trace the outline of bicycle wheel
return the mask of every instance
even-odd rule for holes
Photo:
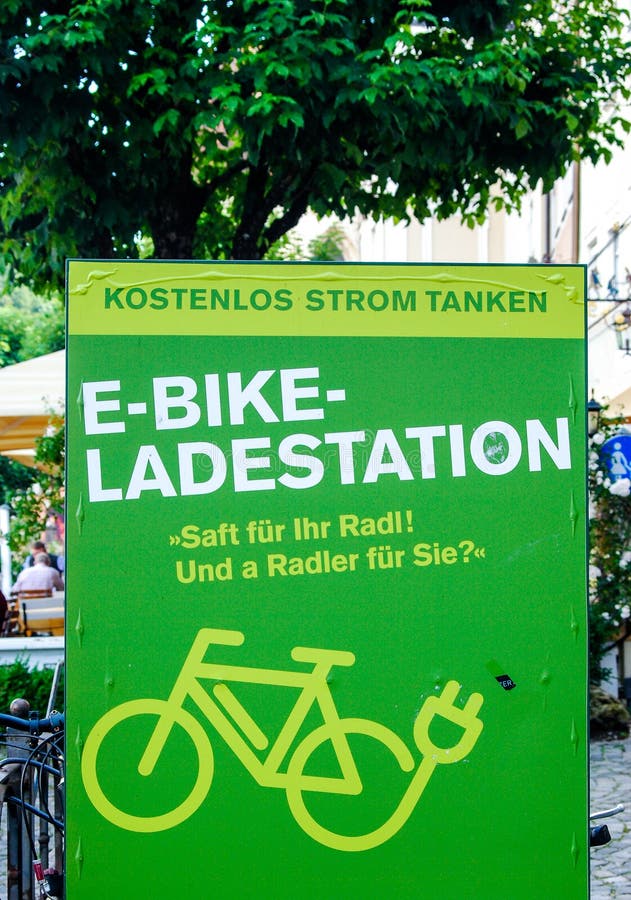
[[[305,769],[314,753],[325,744],[332,740],[330,727],[326,724],[317,728],[302,740],[288,763],[286,795],[290,809],[296,821],[307,834],[320,843],[333,849],[345,851],[361,851],[373,848],[386,841],[398,831],[408,818],[413,808],[406,800],[406,792],[394,811],[382,825],[366,833],[354,835],[340,834],[321,825],[307,808],[303,794],[317,795],[317,789],[309,789],[308,784],[314,777],[305,775]],[[393,731],[371,720],[348,718],[340,720],[340,725],[345,735],[361,735],[375,740],[388,750],[393,757],[400,772],[411,772],[414,767],[414,760],[407,746]],[[360,776],[359,790],[336,791],[337,796],[359,795],[363,789]]]
[[[155,699],[136,699],[122,704],[110,710],[99,719],[90,732],[84,745],[81,762],[82,777],[87,795],[98,812],[108,820],[119,827],[130,831],[148,833],[170,829],[183,822],[195,812],[207,795],[213,776],[213,754],[209,739],[199,722],[189,713],[181,708],[174,709],[163,700]],[[183,801],[173,808],[162,813],[145,816],[129,813],[121,809],[108,798],[101,786],[98,773],[98,756],[102,743],[111,731],[126,720],[141,716],[168,717],[180,726],[192,741],[197,755],[197,773],[194,785]],[[124,752],[125,747],[120,747],[116,753]],[[138,773],[138,778],[145,777]]]

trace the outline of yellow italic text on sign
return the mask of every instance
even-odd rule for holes
[[[203,661],[211,645],[239,648],[245,640],[241,632],[216,629],[200,629],[167,700],[148,698],[128,701],[107,711],[94,725],[85,742],[82,758],[82,776],[87,795],[100,814],[116,826],[134,832],[150,833],[173,828],[189,818],[203,802],[211,786],[214,770],[210,740],[200,722],[182,706],[188,697],[260,786],[284,789],[293,819],[312,839],[335,850],[353,852],[369,850],[391,839],[407,822],[437,766],[460,762],[474,749],[484,724],[478,715],[484,701],[480,694],[472,693],[464,704],[457,698],[462,688],[456,680],[447,682],[440,694],[426,697],[414,722],[413,738],[421,760],[416,760],[402,739],[383,724],[367,719],[340,717],[328,681],[333,666],[351,667],[356,660],[352,651],[296,647],[290,652],[295,663],[312,665],[312,669],[271,669]],[[151,724],[147,745],[138,767],[139,778],[151,775],[176,725],[188,735],[195,747],[198,767],[193,788],[175,808],[145,816],[125,812],[106,795],[99,778],[99,752],[105,739],[122,723],[134,717],[149,717]],[[402,797],[392,798],[392,812],[381,825],[363,834],[341,835],[318,822],[308,808],[310,795],[321,793],[345,796],[360,796],[365,786],[348,738],[353,734],[373,739],[390,752],[392,764],[411,776]],[[265,734],[229,686],[243,684],[299,689],[299,696],[274,739]],[[439,716],[455,726],[457,741],[449,746],[437,746],[430,737],[430,725]],[[317,749],[329,744],[338,763],[338,774],[318,774],[311,763],[318,759]],[[302,738],[297,737],[311,709],[320,709],[324,722]],[[202,682],[209,681],[214,685],[209,694]],[[117,746],[116,753],[124,753],[124,746]]]
[[[584,267],[576,266],[361,265],[355,264],[92,261],[77,260],[68,262],[69,334],[74,335],[226,335],[290,336],[313,335],[408,337],[541,338],[581,338],[584,333]]]

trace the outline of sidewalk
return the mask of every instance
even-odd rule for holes
[[[590,808],[592,812],[612,807],[621,802],[626,806],[624,813],[602,821],[607,823],[612,836],[612,842],[605,847],[595,848],[591,850],[591,900],[608,900],[612,898],[619,900],[631,900],[631,737],[621,741],[602,741],[592,742],[590,748]]]

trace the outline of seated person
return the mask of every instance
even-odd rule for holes
[[[40,540],[32,542],[31,549],[31,553],[26,557],[23,568],[33,567],[36,555],[40,553],[47,553],[46,544]],[[50,561],[50,565],[55,569],[61,573],[63,573],[63,564],[61,558],[54,554],[48,554]]]
[[[13,587],[13,592],[18,592],[24,590],[64,590],[64,585],[60,573],[51,566],[49,555],[45,553],[40,552],[35,554],[34,565],[24,569],[20,572]]]

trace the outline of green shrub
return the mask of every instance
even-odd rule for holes
[[[625,738],[629,735],[631,724],[631,716],[623,702],[612,696],[599,687],[591,684],[590,689],[590,737],[596,739],[604,739]]]
[[[38,712],[40,716],[45,716],[52,684],[54,672],[53,668],[29,669],[25,661],[19,659],[9,665],[0,665],[0,713],[9,713],[11,702],[18,697],[28,700],[31,709]],[[58,709],[63,703],[63,684],[60,684],[57,694],[56,705]]]

